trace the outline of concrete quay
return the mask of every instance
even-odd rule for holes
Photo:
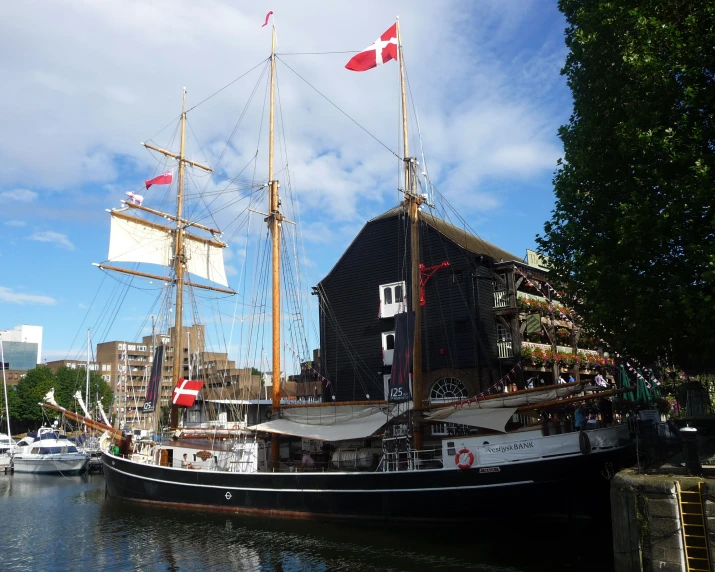
[[[670,474],[640,474],[634,469],[626,469],[616,474],[612,480],[610,493],[613,537],[614,563],[614,572],[691,572],[695,570],[714,571],[715,527],[715,478]],[[679,500],[684,500],[683,510],[679,501],[678,487],[684,492]],[[703,513],[704,519],[693,513],[682,513],[689,510]],[[694,522],[702,523],[694,530]],[[701,499],[703,504],[695,503],[695,499]]]

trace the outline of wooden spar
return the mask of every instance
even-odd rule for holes
[[[40,407],[46,407],[57,411],[61,413],[69,419],[83,423],[88,427],[99,430],[107,431],[114,439],[124,440],[125,436],[122,432],[110,426],[87,417],[82,416],[59,406],[49,403],[40,403]]]
[[[409,142],[403,49],[401,39],[400,23],[398,18],[396,27],[399,55],[403,134],[404,187],[405,199],[404,205],[411,222],[411,307],[414,314],[414,331],[412,368],[413,424],[413,441],[414,449],[418,451],[422,449],[423,441],[422,428],[420,424],[422,403],[422,317],[420,302],[420,272],[419,268],[420,260],[419,235],[419,208],[422,201],[415,191],[414,160],[409,157]]]
[[[144,147],[152,150],[157,151],[165,155],[173,158],[177,160],[181,163],[189,164],[196,167],[200,168],[208,172],[212,172],[212,169],[209,167],[191,160],[185,158],[181,152],[179,155],[173,153],[167,150],[145,143],[141,143]],[[183,128],[183,122],[185,119],[185,105],[182,112],[182,130]],[[185,98],[186,91],[184,88],[184,102]]]
[[[184,285],[190,287],[197,288],[224,293],[234,295],[237,293],[235,291],[218,287],[199,284],[192,282],[188,281],[184,281]]]
[[[169,220],[176,221],[176,217],[151,208],[136,204],[129,201],[124,201],[124,203],[127,207],[146,212],[163,217]],[[221,231],[187,220],[180,221],[185,223],[186,227],[193,227],[207,231],[213,234],[221,234]]]
[[[112,216],[126,220],[158,230],[169,233],[179,232],[178,230],[142,219],[127,215],[118,211],[110,211]],[[224,248],[228,246],[224,243],[191,234],[183,232],[181,234],[186,234],[190,239],[212,246],[219,248]],[[182,229],[190,225],[191,223],[181,220]],[[176,221],[176,217],[171,218]]]
[[[280,406],[284,409],[308,407],[339,407],[355,405],[365,406],[380,405],[387,405],[389,402],[385,400],[377,400],[375,401],[361,401],[329,402],[299,403],[283,404]]]
[[[557,384],[536,388],[520,390],[513,392],[493,394],[478,398],[477,402],[488,401],[494,399],[502,399],[506,397],[535,394],[541,392],[565,387],[565,384]],[[459,406],[459,404],[465,404],[469,401],[469,397],[465,399],[435,404],[427,405],[422,408],[425,410],[438,409],[450,406]]]
[[[272,241],[272,390],[272,400],[273,414],[277,413],[280,407],[280,393],[281,389],[280,370],[280,252],[280,240],[282,216],[279,209],[278,181],[274,181],[274,124],[275,102],[275,62],[276,32],[274,23],[272,29],[270,94],[269,137],[269,170],[268,177],[270,189],[268,225],[271,233]],[[280,459],[280,446],[278,438],[274,436],[271,440],[271,457],[273,469],[278,471]]]
[[[567,398],[531,405],[527,405],[517,408],[516,412],[522,412],[535,410],[577,402],[586,401],[628,392],[632,390],[632,388],[623,388],[619,389],[601,391],[587,395]]]
[[[177,200],[176,231],[174,262],[175,283],[176,295],[173,348],[172,389],[177,385],[182,369],[183,353],[181,344],[182,340],[183,310],[184,255],[183,242],[183,226],[181,222],[183,211],[183,189],[185,160],[184,156],[185,146],[186,100],[186,88],[183,92],[181,122],[181,132],[179,162],[179,170]],[[170,428],[173,430],[178,428],[178,405],[172,403]]]
[[[171,277],[151,274],[138,271],[130,270],[98,263],[96,266],[101,269],[114,271],[131,275],[144,277],[165,282],[171,281]],[[184,281],[184,286],[186,286],[198,288],[225,293],[233,295],[235,291],[228,289],[205,285],[200,284],[188,281]]]

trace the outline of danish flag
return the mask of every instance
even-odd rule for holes
[[[145,181],[146,190],[151,186],[157,184],[171,184],[173,179],[173,172],[170,170],[150,180]]]
[[[174,389],[172,403],[175,405],[179,406],[192,407],[199,392],[203,386],[204,382],[200,381],[185,380],[184,378],[179,378],[177,385]]]
[[[397,58],[397,33],[396,24],[394,24],[385,32],[371,45],[353,57],[345,66],[348,70],[355,71],[366,71],[376,67]]]

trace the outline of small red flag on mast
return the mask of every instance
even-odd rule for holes
[[[352,58],[345,66],[348,70],[355,71],[366,71],[397,58],[397,33],[396,24],[394,24],[385,32],[372,44]]]
[[[173,172],[170,170],[150,180],[145,181],[146,190],[152,185],[167,184],[171,184],[173,179]]]
[[[265,27],[268,23],[270,17],[273,13],[273,11],[269,11],[266,16],[265,18],[265,22],[264,23],[261,27]]]

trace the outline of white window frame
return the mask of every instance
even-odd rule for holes
[[[406,284],[404,280],[399,282],[389,283],[380,285],[379,288],[380,310],[379,315],[380,318],[387,318],[392,317],[399,313],[405,312],[407,299],[406,296]],[[390,303],[387,303],[385,297],[385,290],[389,290],[391,297]],[[396,300],[397,289],[400,288],[402,296]]]

